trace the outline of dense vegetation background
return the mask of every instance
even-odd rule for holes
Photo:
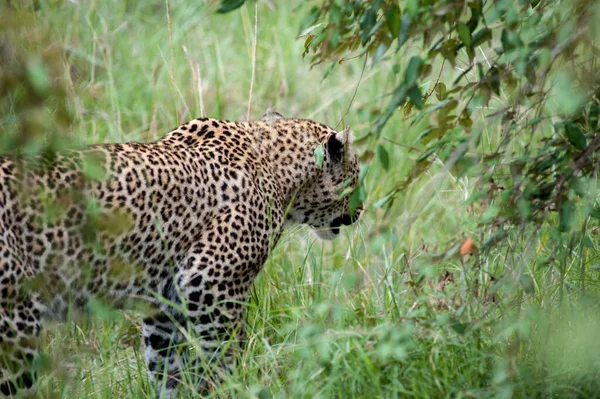
[[[47,151],[99,142],[154,140],[184,120],[204,115],[233,120],[259,117],[268,106],[286,115],[315,119],[331,125],[351,125],[364,166],[361,186],[353,200],[366,202],[367,214],[340,239],[329,244],[318,240],[305,229],[290,231],[281,241],[255,285],[248,309],[248,345],[236,372],[214,395],[237,397],[511,397],[516,396],[596,397],[600,391],[599,298],[597,175],[599,94],[598,50],[600,11],[594,1],[300,1],[63,1],[20,1],[0,4],[0,148],[3,153]],[[150,397],[150,392],[139,348],[139,317],[98,306],[93,317],[53,328],[44,335],[45,374],[38,389],[41,397]]]

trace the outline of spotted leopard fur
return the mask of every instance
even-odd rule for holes
[[[119,308],[139,300],[150,305],[142,329],[148,373],[160,397],[170,397],[176,387],[183,367],[197,367],[201,373],[211,363],[216,370],[231,369],[235,346],[225,344],[232,340],[243,340],[243,303],[247,298],[249,288],[288,221],[310,225],[323,238],[335,238],[341,225],[350,225],[361,211],[350,213],[347,194],[358,182],[358,160],[350,150],[349,135],[310,120],[288,119],[270,111],[259,121],[241,123],[202,118],[184,124],[156,142],[96,145],[80,150],[30,158],[14,156],[0,156],[0,396],[10,397],[35,388],[34,363],[38,356],[40,332],[46,319],[62,319],[70,306],[84,307],[95,297]],[[190,351],[179,349],[193,335],[204,353],[197,359],[186,358]],[[323,158],[315,160],[315,150],[321,145]]]

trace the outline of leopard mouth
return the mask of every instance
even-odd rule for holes
[[[339,228],[338,228],[336,233],[333,229],[329,229],[325,228],[327,229],[313,229],[313,230],[317,235],[320,239],[330,241],[336,239],[339,234]]]
[[[351,225],[357,220],[359,216],[358,212],[352,216],[345,214],[341,217],[336,217],[332,222],[330,226],[331,232],[332,230],[335,234],[339,234],[340,228],[343,224],[345,226],[349,226]]]
[[[347,226],[352,225],[358,218],[360,214],[356,213],[352,216],[346,214],[340,217],[336,217],[330,224],[329,228],[319,230],[315,230],[318,236],[323,239],[330,240],[335,239],[340,233],[342,225]]]

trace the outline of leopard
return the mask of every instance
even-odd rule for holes
[[[363,205],[353,205],[352,194],[359,185],[359,160],[352,148],[352,133],[347,128],[340,131],[310,119],[288,118],[270,109],[258,120],[235,122],[203,117],[184,123],[154,142],[138,142],[99,144],[34,155],[10,154],[0,155],[0,397],[18,397],[36,392],[40,353],[40,335],[48,321],[63,320],[72,309],[87,309],[94,300],[121,309],[141,303],[141,348],[155,397],[170,398],[176,395],[184,367],[192,367],[201,376],[194,390],[202,394],[233,370],[236,354],[243,350],[245,340],[244,311],[252,284],[286,228],[306,224],[322,239],[330,240],[340,235],[341,227],[353,225],[363,211]],[[198,351],[180,349],[193,342]]]

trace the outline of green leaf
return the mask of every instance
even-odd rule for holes
[[[419,1],[417,0],[407,0],[407,4],[406,6],[408,11],[412,17],[416,17],[418,12],[419,6]]]
[[[435,145],[427,150],[421,154],[419,156],[416,161],[419,163],[426,160],[429,156],[439,150],[440,144],[438,144],[436,143]]]
[[[530,203],[526,200],[522,198],[518,200],[517,205],[518,210],[520,215],[522,219],[527,220],[531,219],[532,212]]]
[[[587,179],[578,178],[575,174],[568,179],[569,185],[571,188],[577,195],[582,197],[586,195],[590,192],[590,189],[587,183]]]
[[[418,87],[418,86],[415,85],[411,87],[411,88],[408,92],[408,96],[413,105],[419,109],[422,109],[423,105],[422,100],[422,95]]]
[[[39,59],[35,59],[27,63],[27,74],[31,85],[37,93],[42,94],[46,92],[50,86],[50,83],[47,72],[46,67]]]
[[[590,210],[590,216],[600,220],[600,207],[593,206]]]
[[[366,190],[364,186],[364,184],[360,183],[357,187],[352,194],[349,201],[349,206],[352,213],[366,201]]]
[[[455,321],[451,323],[451,326],[454,331],[460,335],[463,335],[466,331],[468,327],[469,326],[465,323],[461,323],[457,321]]]
[[[480,200],[487,197],[488,193],[488,190],[481,190],[474,193],[466,200],[465,199],[464,205],[469,205],[479,201]]]
[[[484,42],[491,39],[492,37],[491,31],[489,28],[485,27],[478,31],[473,35],[472,42],[472,47],[476,47],[483,43]]]
[[[568,232],[574,227],[575,223],[576,206],[574,202],[570,200],[565,200],[562,204],[559,211],[559,232]]]
[[[401,13],[399,8],[397,4],[393,3],[387,7],[385,17],[386,15],[386,20],[389,31],[393,38],[399,35],[400,23]]]
[[[588,118],[589,126],[592,131],[596,131],[597,127],[598,127],[600,111],[600,104],[595,103],[597,102],[592,101],[591,103],[590,110],[588,116]]]
[[[476,28],[478,24],[481,17],[481,11],[480,6],[481,5],[476,2],[472,2],[469,6],[471,10],[472,15],[467,24],[468,27],[470,32],[473,32]]]
[[[587,140],[581,129],[580,125],[569,121],[564,122],[565,133],[569,142],[578,150],[583,150],[587,145]]]
[[[82,173],[87,179],[94,181],[100,181],[105,180],[108,175],[106,168],[106,156],[101,152],[95,152],[91,151],[93,152],[84,153],[81,160],[81,165],[80,165]]]
[[[519,282],[521,286],[524,291],[525,292],[529,294],[534,294],[535,292],[535,285],[533,280],[530,275],[522,274],[519,278]]]
[[[44,223],[54,224],[55,222],[59,220],[60,216],[65,214],[67,207],[56,198],[49,193],[41,193],[38,198],[39,198],[41,204],[42,214],[42,219]]]
[[[270,391],[266,388],[262,388],[259,392],[257,396],[258,396],[258,399],[272,399],[273,397],[273,396]]]
[[[410,28],[412,23],[412,19],[408,13],[405,13],[402,17],[400,26],[398,34],[398,50],[405,44],[408,39],[408,36]]]
[[[434,128],[427,128],[419,134],[415,140],[415,143],[419,143],[422,140],[431,134],[434,130]]]
[[[436,98],[440,101],[444,100],[446,98],[447,90],[446,86],[443,82],[439,82],[436,86],[435,88]]]
[[[342,22],[342,13],[339,6],[337,4],[333,3],[331,6],[330,11],[330,20],[333,24],[338,25]]]
[[[246,0],[221,0],[221,4],[218,10],[216,11],[219,13],[227,13],[239,8],[244,4]]]
[[[458,23],[457,28],[458,35],[464,45],[468,47],[471,47],[472,41],[471,33],[468,27],[465,23]]]
[[[381,42],[378,47],[373,57],[372,66],[373,66],[381,59],[388,49],[388,47],[385,42]]]
[[[518,35],[514,32],[507,30],[509,29],[504,29],[501,34],[501,41],[504,53],[508,53],[517,48],[523,46],[522,42]]]
[[[492,204],[484,211],[482,215],[482,219],[483,223],[489,223],[493,221],[499,213],[501,209],[497,205],[493,204]]]
[[[361,35],[361,44],[364,46],[369,40],[371,36],[371,32],[373,27],[377,21],[377,15],[375,10],[371,6],[366,12],[363,16],[360,22],[360,27],[362,32]]]
[[[405,84],[401,83],[395,89],[391,100],[384,114],[379,117],[375,123],[374,132],[379,132],[387,122],[398,107],[404,103],[407,97],[407,88]]]
[[[314,151],[315,163],[318,169],[322,169],[323,165],[325,151],[324,153],[324,146],[320,143],[315,149]]]
[[[102,213],[101,206],[98,199],[90,196],[90,197],[86,199],[86,204],[85,213],[88,218],[93,219],[97,219],[101,214]]]
[[[391,201],[396,193],[396,190],[393,190],[393,191],[389,193],[377,201],[373,206],[376,209],[378,209],[382,207]]]
[[[533,126],[537,125],[545,119],[544,117],[537,117],[528,122],[528,125]]]
[[[313,35],[308,35],[306,40],[305,41],[304,46],[304,50],[302,54],[302,58],[304,58],[308,53],[310,49],[310,45],[315,36]]]
[[[493,91],[498,95],[500,94],[500,86],[501,80],[499,72],[497,68],[496,67],[492,67],[489,72],[490,72],[490,85]]]
[[[410,60],[405,73],[405,82],[407,86],[409,86],[417,81],[419,74],[420,69],[423,64],[423,60],[417,56],[413,56]]]
[[[379,145],[377,148],[377,155],[383,167],[386,171],[389,169],[389,156],[387,151],[383,146]]]
[[[92,298],[85,304],[86,310],[90,314],[95,318],[99,320],[103,320],[107,321],[116,320],[119,318],[120,314],[117,310],[101,300]]]
[[[306,34],[310,32],[305,32],[305,30],[309,27],[314,26],[321,12],[320,8],[316,6],[313,6],[309,12],[300,23],[300,27],[301,35],[305,35]]]
[[[582,239],[582,245],[586,248],[594,249],[595,248],[592,240],[589,236],[584,236]]]

